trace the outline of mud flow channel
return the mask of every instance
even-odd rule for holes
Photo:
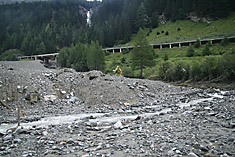
[[[123,115],[106,113],[88,113],[69,115],[64,116],[46,117],[41,119],[37,121],[27,123],[23,123],[22,122],[21,127],[29,129],[30,128],[46,128],[50,125],[55,125],[70,124],[76,122],[81,122],[86,121],[95,122],[99,124],[103,124],[108,125],[114,124],[120,121],[129,121],[134,120],[139,118],[137,117],[146,118],[162,114],[166,114],[172,111],[172,109],[170,108],[166,108],[159,111],[158,111],[140,114]],[[218,98],[222,100],[223,96],[217,93],[215,94],[208,94],[209,98],[205,98],[201,99],[193,100],[187,103],[180,103],[175,105],[181,108],[186,108],[191,106],[193,107],[202,102],[208,102],[213,101],[214,98]],[[5,124],[0,125],[0,133],[6,133],[6,131],[12,128],[16,128],[18,124],[9,124],[3,123]],[[146,106],[142,108],[149,109],[157,108],[160,106],[158,105],[154,105],[150,106]],[[130,113],[135,112],[131,110],[127,112]]]

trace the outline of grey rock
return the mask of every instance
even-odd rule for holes
[[[21,143],[23,141],[21,139],[17,138],[13,140],[13,143]]]
[[[196,153],[191,152],[187,155],[190,157],[198,157],[198,155],[194,154]]]
[[[121,121],[117,121],[114,125],[114,128],[118,129],[122,129],[123,127],[123,125]]]
[[[55,144],[55,141],[47,141],[47,143],[51,145]]]
[[[13,138],[12,134],[9,134],[3,138],[3,141],[8,141],[13,139]]]
[[[171,151],[170,149],[167,153],[168,155],[173,156],[175,153],[173,149]]]
[[[29,153],[26,151],[25,150],[22,154],[23,157],[25,157],[29,156]]]

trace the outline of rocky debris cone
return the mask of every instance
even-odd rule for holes
[[[235,119],[234,115],[235,107],[235,90],[223,91],[214,88],[204,89],[185,87],[178,87],[158,81],[131,79],[119,76],[106,75],[99,71],[94,71],[83,73],[77,72],[72,69],[48,70],[39,62],[33,61],[31,62],[0,62],[0,100],[11,108],[0,105],[0,156],[120,156],[234,156],[234,133]],[[21,108],[21,122],[22,126],[17,128],[14,124],[17,123],[17,112],[15,109],[18,101]]]

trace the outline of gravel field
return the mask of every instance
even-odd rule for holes
[[[0,62],[0,156],[85,156],[115,156],[119,157],[124,156],[188,156],[193,157],[202,156],[206,156],[210,157],[217,156],[225,157],[230,156],[235,156],[235,89],[223,90],[212,88],[203,89],[188,87],[176,86],[158,81],[131,79],[120,76],[110,75],[106,75],[99,71],[94,71],[83,73],[77,72],[71,69],[47,69],[39,61],[32,61],[28,62]],[[21,126],[17,128],[17,102],[20,106]]]

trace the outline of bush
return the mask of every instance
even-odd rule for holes
[[[126,59],[123,57],[122,56],[121,63],[126,63]]]
[[[126,49],[121,52],[124,54],[126,54],[130,52],[130,50],[128,49]]]
[[[164,61],[167,61],[169,59],[167,54],[165,52],[164,59],[163,57]]]
[[[218,67],[219,75],[222,79],[227,80],[229,80],[234,81],[235,79],[235,55],[233,54],[225,54],[219,59],[218,63]]]
[[[134,73],[131,67],[124,66],[124,67],[122,68],[123,76],[128,77],[132,77],[130,78],[134,77]]]
[[[162,63],[159,68],[159,77],[164,80],[168,80],[166,76],[167,71],[173,66],[173,63],[169,61],[166,61]]]
[[[221,42],[221,45],[224,46],[225,46],[229,44],[229,40],[226,36]]]
[[[189,74],[190,68],[188,63],[184,61],[179,61],[174,65],[176,66],[172,66],[169,70],[168,68],[167,78],[170,78],[172,82],[173,81],[178,81],[182,80],[183,81],[188,80],[189,76]],[[168,75],[171,75],[171,77],[169,76]]]
[[[204,79],[205,80],[211,80],[218,77],[218,61],[216,57],[207,57],[207,58],[203,60],[201,67],[201,70],[202,76]]]
[[[0,61],[18,61],[19,60],[18,57],[21,53],[19,50],[13,49],[12,50],[8,50],[4,52],[0,55]]]
[[[185,81],[189,79],[193,81],[199,81],[204,80],[202,81],[217,79],[219,78],[221,82],[225,80],[230,81],[234,81],[235,79],[235,54],[230,53],[226,53],[222,56],[209,56],[204,58],[203,60],[190,62],[190,66],[188,61],[179,61],[174,63],[170,61],[166,61],[161,64],[159,68],[159,77],[164,80],[169,81]]]
[[[192,45],[190,45],[187,50],[187,52],[186,56],[189,57],[193,57],[195,53],[194,49],[193,49]]]
[[[167,37],[169,34],[169,32],[167,30],[165,34]]]
[[[190,79],[194,81],[198,81],[202,80],[201,71],[201,64],[198,62],[194,61],[191,65],[190,71],[189,75],[190,73]]]
[[[194,45],[195,48],[199,48],[200,46],[200,41],[201,40],[197,39],[195,44]]]
[[[179,61],[178,63],[180,78],[179,76],[179,80],[185,81],[189,79],[190,67],[188,63],[189,62],[183,61]]]
[[[172,65],[166,70],[165,75],[165,80],[171,81],[175,81],[174,74],[175,76],[175,68],[176,70],[175,65],[173,62]]]
[[[183,81],[188,80],[189,76],[190,68],[189,64],[183,61],[180,61],[176,63],[173,63],[169,61],[165,61],[167,62],[162,63],[159,68],[159,75],[161,79],[169,81],[178,81],[182,80]]]
[[[202,53],[203,56],[209,56],[211,53],[209,47],[210,47],[208,43],[203,50]]]
[[[155,71],[155,67],[151,68],[147,68],[149,69],[145,70],[144,75],[145,78],[150,78],[152,76],[156,76],[154,75]]]

